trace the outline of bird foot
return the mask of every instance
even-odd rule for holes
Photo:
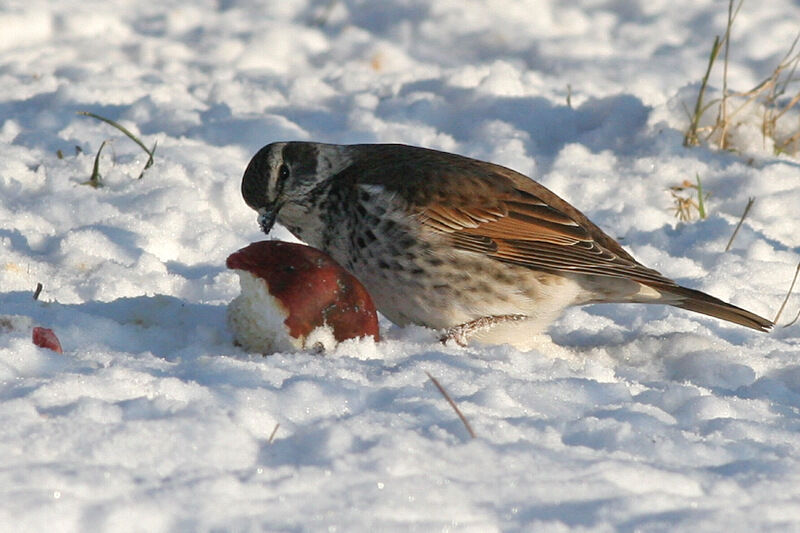
[[[519,321],[531,318],[527,315],[515,314],[508,314],[506,315],[498,315],[483,317],[458,325],[451,327],[444,331],[440,338],[440,342],[445,343],[452,341],[461,346],[466,346],[470,338],[481,332],[486,331],[500,324]]]

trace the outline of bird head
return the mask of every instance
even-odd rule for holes
[[[259,150],[250,162],[243,176],[241,188],[245,203],[259,213],[258,222],[263,232],[268,233],[277,221],[288,227],[294,233],[305,226],[303,218],[317,203],[319,194],[328,180],[346,166],[349,162],[346,146],[307,142],[277,142],[268,145]]]

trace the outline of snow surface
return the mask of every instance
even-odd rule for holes
[[[263,237],[239,193],[240,176],[254,151],[273,140],[308,139],[330,142],[405,142],[492,160],[532,175],[579,207],[645,263],[682,282],[773,318],[790,284],[800,253],[800,162],[787,156],[775,157],[758,136],[740,135],[739,154],[682,146],[687,91],[697,90],[714,36],[724,31],[727,2],[687,0],[594,1],[360,0],[219,0],[140,2],[129,0],[5,0],[0,12],[0,531],[581,531],[800,531],[800,325],[762,334],[688,312],[657,306],[598,306],[572,309],[550,329],[554,347],[524,354],[506,346],[442,346],[427,329],[384,326],[385,340],[345,342],[331,354],[285,353],[263,358],[234,347],[225,319],[226,305],[239,293],[236,275],[223,267],[228,253]],[[800,4],[795,0],[745,1],[734,28],[728,77],[732,89],[750,89],[778,64],[800,27]],[[707,220],[676,223],[668,188],[699,175],[709,193]],[[147,157],[120,131],[77,112],[90,111],[120,122],[156,149],[155,164],[137,181]],[[52,328],[61,340],[63,356],[31,344],[33,326]],[[478,435],[473,440],[425,373],[435,376],[450,393]],[[84,186],[102,141],[111,140],[99,161],[104,188]],[[757,199],[729,253],[724,247],[750,196]],[[781,322],[787,324],[800,308],[800,296],[791,296]],[[31,297],[37,282],[44,284],[38,302]]]

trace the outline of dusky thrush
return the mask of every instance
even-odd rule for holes
[[[263,147],[251,160],[243,176],[242,193],[247,204],[258,212],[261,229],[267,234],[277,221],[306,243],[327,253],[363,282],[381,313],[398,325],[416,324],[446,331],[459,341],[471,336],[484,342],[527,346],[527,339],[544,330],[567,306],[600,303],[657,303],[679,307],[766,332],[773,326],[771,321],[697,290],[685,287],[641,264],[576,208],[528,177],[499,165],[449,153],[399,144],[338,145],[309,142],[276,142]]]

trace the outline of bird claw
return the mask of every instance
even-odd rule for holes
[[[453,341],[460,346],[466,346],[470,338],[481,332],[486,331],[502,323],[518,321],[528,319],[528,316],[520,314],[509,314],[505,315],[496,315],[483,317],[461,324],[446,329],[439,339],[443,343]]]

